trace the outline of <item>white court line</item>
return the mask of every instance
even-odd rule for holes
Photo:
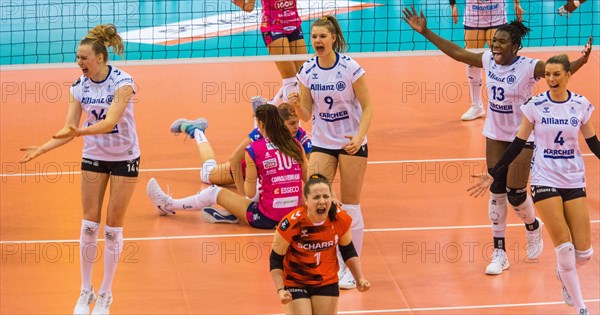
[[[369,166],[370,165],[403,164],[404,163],[421,163],[444,162],[473,161],[484,161],[486,158],[480,157],[478,158],[457,158],[435,159],[406,160],[368,161]],[[0,178],[5,177],[17,177],[40,176],[74,175],[81,174],[80,170],[71,172],[57,172],[35,173],[24,173],[6,174],[4,173],[0,174]],[[183,168],[167,168],[145,169],[140,169],[139,172],[156,172],[197,171],[203,169],[200,167],[185,167]],[[582,154],[583,157],[590,157],[595,155],[591,153],[587,154]]]
[[[338,314],[362,314],[385,313],[398,313],[405,312],[428,311],[441,311],[456,310],[479,309],[500,308],[519,307],[538,306],[555,305],[559,305],[564,304],[564,300],[559,302],[535,302],[529,303],[507,304],[483,305],[460,306],[448,307],[415,308],[392,309],[372,310],[343,311],[338,311]],[[596,303],[600,302],[600,299],[589,299],[583,301],[586,303]],[[284,315],[282,314],[269,314],[272,315]]]
[[[125,241],[153,241],[170,240],[193,239],[227,238],[250,237],[272,237],[274,233],[242,233],[238,234],[218,234],[196,235],[148,237],[132,238],[124,238]],[[395,232],[418,231],[445,230],[470,229],[489,228],[491,225],[467,225],[463,226],[444,226],[422,227],[392,228],[365,229],[365,232]],[[68,243],[79,242],[79,239],[72,239],[70,240],[30,240],[0,241],[0,245],[24,244],[43,243]],[[507,227],[522,227],[523,223],[516,223],[514,224],[507,224]],[[590,223],[595,224],[600,223],[600,220],[591,220]],[[98,239],[98,241],[104,241],[104,239]]]

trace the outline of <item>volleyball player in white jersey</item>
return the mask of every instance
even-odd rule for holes
[[[340,200],[343,208],[353,219],[351,229],[353,242],[360,256],[363,241],[364,225],[360,204],[360,195],[367,164],[368,151],[366,135],[371,123],[373,110],[366,83],[365,72],[357,62],[342,53],[348,49],[338,22],[333,16],[325,16],[313,22],[311,29],[311,37],[316,56],[306,61],[297,74],[301,94],[291,93],[288,101],[296,107],[296,112],[303,121],[309,121],[313,116],[313,149],[309,162],[309,173],[321,173],[332,183],[339,166],[341,193]],[[355,288],[355,282],[346,266],[341,269],[340,288],[346,289]]]
[[[488,167],[493,167],[516,134],[522,115],[520,108],[532,95],[536,81],[544,75],[544,61],[518,56],[518,51],[522,48],[521,41],[529,30],[521,21],[515,21],[498,29],[492,40],[491,51],[480,53],[470,52],[447,40],[440,37],[427,28],[427,23],[422,11],[419,16],[414,8],[405,8],[403,20],[438,47],[443,52],[454,59],[479,68],[484,68],[487,80],[486,86],[489,97],[489,111],[485,121],[483,134],[486,138],[486,160]],[[533,153],[533,143],[529,142],[525,149],[490,187],[491,193],[488,210],[494,237],[494,251],[492,259],[486,270],[486,274],[495,275],[508,268],[509,264],[505,248],[505,233],[507,209],[507,201],[512,205],[516,213],[525,224],[527,231],[527,255],[529,259],[535,259],[541,255],[543,244],[540,222],[535,216],[531,199],[526,192],[526,188],[530,164]],[[574,72],[587,62],[591,49],[591,37],[580,59],[571,63],[571,71]]]
[[[532,131],[535,137],[535,150],[530,181],[533,200],[543,219],[554,245],[557,258],[557,275],[562,284],[563,300],[569,305],[576,305],[579,314],[588,314],[579,284],[577,269],[589,261],[593,255],[591,240],[590,218],[586,199],[584,163],[578,143],[578,132],[581,132],[592,152],[600,159],[600,146],[590,119],[594,108],[585,97],[567,90],[567,85],[571,74],[569,58],[565,55],[560,55],[549,58],[545,65],[545,78],[550,90],[534,97],[526,104],[522,106],[523,117],[521,125],[516,137],[503,154],[494,168],[480,178],[480,182],[470,189],[475,196],[482,195],[496,178],[500,177],[503,172],[523,148]]]
[[[466,0],[464,16],[464,31],[465,49],[481,49],[485,47],[486,43],[491,47],[491,40],[497,28],[507,23],[506,3],[505,0]],[[481,98],[482,74],[481,68],[474,67],[470,65],[466,65],[466,71],[471,97],[471,107],[460,117],[464,121],[470,121],[484,116],[485,112]],[[522,14],[525,12],[520,5],[520,0],[514,0],[514,9],[518,20],[522,20]],[[453,21],[455,25],[458,21],[458,10],[456,6],[456,0],[450,0]]]
[[[69,142],[75,137],[84,136],[81,181],[83,216],[80,238],[80,252],[82,283],[80,295],[74,310],[74,314],[90,314],[90,304],[96,297],[92,287],[92,267],[96,258],[98,233],[100,226],[103,199],[109,182],[110,190],[106,222],[104,229],[105,246],[104,257],[104,276],[92,314],[108,314],[112,298],[111,288],[118,261],[123,247],[123,225],[126,210],[136,186],[140,159],[140,152],[133,113],[133,95],[135,91],[133,78],[125,72],[107,64],[109,46],[118,54],[123,54],[123,43],[113,24],[99,25],[92,29],[80,43],[77,52],[77,64],[82,69],[83,75],[77,79],[70,89],[70,98],[67,119],[64,127],[42,146],[23,148],[28,153],[20,162],[25,163],[38,156]],[[77,127],[84,112],[86,116],[81,128]]]

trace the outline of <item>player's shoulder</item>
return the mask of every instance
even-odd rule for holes
[[[280,232],[285,232],[293,229],[305,218],[306,214],[306,209],[304,205],[293,210],[284,217],[280,222],[277,228]]]

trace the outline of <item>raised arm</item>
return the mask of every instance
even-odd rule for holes
[[[483,67],[482,58],[482,53],[475,53],[468,51],[453,43],[439,36],[427,28],[427,21],[421,10],[418,14],[412,5],[410,9],[404,7],[403,11],[404,17],[401,18],[416,31],[426,38],[448,56],[460,62],[462,62],[475,67],[481,68]]]
[[[574,61],[570,62],[570,70],[573,75],[576,72],[585,64],[586,64],[592,51],[593,37],[590,37],[588,41],[584,47],[581,57]],[[540,78],[544,77],[545,73],[545,61],[538,61],[535,68],[534,74],[536,78]]]
[[[521,7],[520,2],[520,0],[514,0],[514,6],[515,14],[517,18],[519,21],[523,21],[523,15],[525,12],[525,10]]]

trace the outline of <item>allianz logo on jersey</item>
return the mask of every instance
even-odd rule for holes
[[[571,117],[570,119],[559,119],[551,117],[550,118],[542,117],[541,122],[541,124],[560,125],[568,125],[570,124],[576,128],[580,120],[575,117]]]
[[[506,78],[497,76],[497,75],[490,71],[488,71],[488,78],[500,82],[505,82],[509,84],[512,84],[516,82],[516,76],[514,75],[510,75],[507,77]]]
[[[346,86],[345,82],[341,81],[336,82],[338,83],[332,84],[325,84],[315,83],[311,84],[310,89],[314,91],[333,91],[335,90],[340,91],[344,91],[346,87]]]
[[[106,104],[110,105],[112,103],[114,96],[112,95],[108,95],[110,96],[99,98],[87,97],[83,97],[81,101],[81,104]]]

